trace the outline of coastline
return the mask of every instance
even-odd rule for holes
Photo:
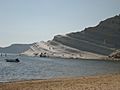
[[[100,57],[93,57],[89,58],[83,57],[85,58],[81,57],[65,57],[61,56],[63,57],[51,56],[46,56],[48,57],[39,57],[41,58],[49,58],[53,59],[51,58],[56,59],[72,59],[77,60],[75,59],[80,60],[94,60],[107,61],[120,61],[120,58],[109,58],[108,56]],[[34,56],[24,55],[23,56],[34,57],[38,57],[40,56]],[[21,55],[20,54],[20,56],[21,56]]]
[[[104,75],[92,76],[78,77],[74,77],[58,78],[51,79],[41,80],[36,80],[20,81],[10,82],[4,83],[0,83],[0,90],[119,90],[120,88],[120,74],[107,74],[109,75]]]

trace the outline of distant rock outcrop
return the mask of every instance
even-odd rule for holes
[[[17,53],[15,54],[20,53],[21,53],[29,49],[31,45],[32,47],[32,44],[31,44],[12,44],[11,46],[5,47],[4,48],[0,47],[0,53]]]
[[[41,55],[41,53],[45,53],[47,55],[45,56],[55,57],[72,58],[98,58],[110,55],[113,52],[118,49],[120,49],[120,15],[118,16],[112,17],[100,22],[97,26],[93,27],[86,28],[86,29],[80,32],[69,33],[65,35],[56,35],[51,41],[45,42],[34,43],[29,50],[26,51],[22,54],[30,55],[34,56],[35,54],[37,55]]]

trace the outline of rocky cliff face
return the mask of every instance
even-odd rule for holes
[[[46,42],[35,43],[30,49],[23,53],[23,54],[30,55],[40,55],[44,53],[46,54],[46,56],[64,57],[70,58],[68,57],[75,58],[90,58],[99,57],[111,54],[111,53],[117,49],[120,49],[120,15],[118,16],[112,17],[100,22],[97,26],[93,27],[86,28],[86,29],[80,32],[70,33],[67,34],[63,36],[64,35],[58,35],[53,38],[53,40]]]
[[[104,55],[108,55],[114,51],[115,49],[119,49],[120,47],[120,15],[118,16],[114,16],[116,17],[109,18],[99,23],[97,26],[93,27],[86,28],[86,29],[80,32],[66,34],[66,36],[64,36],[58,35],[54,37],[53,41],[58,42],[64,45],[69,46],[73,48],[77,48],[76,49],[90,52]]]

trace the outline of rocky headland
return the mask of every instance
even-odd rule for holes
[[[53,40],[50,40],[46,42],[43,41],[35,43],[26,51],[20,54],[22,54],[32,56],[50,57],[54,57],[69,58],[76,58],[93,59],[99,59],[108,57],[110,55],[117,50],[120,49],[120,15],[115,15],[117,16],[112,17],[100,22],[97,26],[86,28],[83,30],[79,32],[75,32],[69,33],[65,35],[58,35],[54,36]]]

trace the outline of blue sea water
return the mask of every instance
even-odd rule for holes
[[[23,56],[13,55],[9,55],[6,57],[2,56],[1,58],[0,56],[0,82],[5,82],[14,81],[23,80],[40,79],[45,79],[61,77],[67,77],[84,76],[98,75],[105,74],[109,74],[120,73],[120,61],[115,61],[91,60],[87,60],[73,59],[69,59],[51,58],[47,58],[33,57]],[[19,63],[11,62],[6,62],[5,59],[7,58],[19,58],[20,60],[20,62]]]

